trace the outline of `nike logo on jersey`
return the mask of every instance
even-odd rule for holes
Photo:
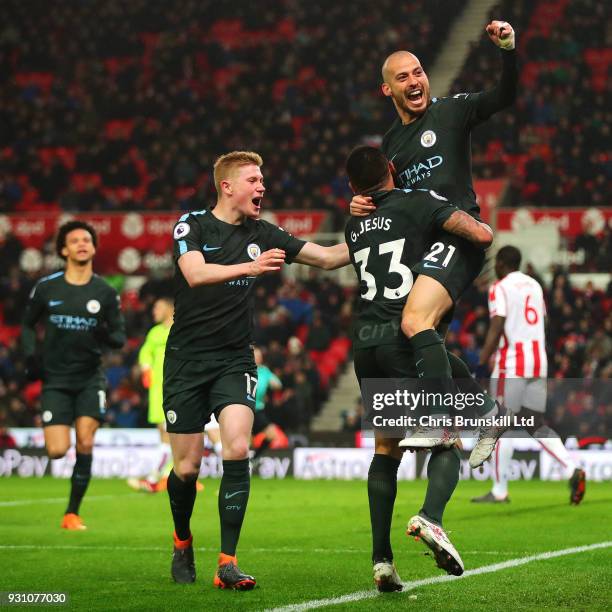
[[[426,268],[443,269],[442,266],[440,266],[427,262],[423,264],[423,267]]]
[[[230,494],[229,493],[225,493],[225,499],[229,499],[241,493],[247,493],[247,491],[245,490],[241,490]]]
[[[62,304],[63,302],[63,300],[52,300],[48,302],[49,307],[54,307]]]
[[[217,247],[210,247],[206,244],[202,247],[204,252],[209,252],[218,250],[222,248],[221,246]]]

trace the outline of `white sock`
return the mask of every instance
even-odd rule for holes
[[[534,439],[541,445],[543,449],[551,455],[564,468],[565,478],[569,479],[576,468],[575,464],[557,433],[548,427],[544,426],[539,428],[533,435]]]
[[[503,436],[497,442],[493,455],[493,485],[492,492],[495,497],[499,499],[505,498],[508,494],[508,479],[510,467],[514,449],[512,438]]]
[[[172,460],[172,452],[170,444],[166,443],[160,443],[158,450],[158,456],[156,470],[155,468],[147,478],[148,482],[157,483],[161,477],[165,475],[165,471],[168,465]]]

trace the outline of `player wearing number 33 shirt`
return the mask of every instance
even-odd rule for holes
[[[361,297],[354,325],[354,350],[384,345],[398,345],[402,310],[413,284],[413,267],[419,262],[426,247],[431,244],[433,234],[442,229],[486,248],[491,240],[491,235],[485,226],[431,189],[395,189],[388,161],[380,150],[365,145],[354,149],[347,161],[347,172],[354,192],[370,194],[377,206],[376,211],[366,217],[350,217],[345,228],[345,236],[352,262],[361,285]],[[368,377],[366,373],[357,372],[358,379]],[[440,254],[440,264],[444,265],[444,254]]]

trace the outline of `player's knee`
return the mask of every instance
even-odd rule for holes
[[[64,457],[68,451],[68,447],[63,445],[49,444],[47,446],[47,453],[50,459],[60,459]]]
[[[427,328],[426,322],[414,310],[406,309],[403,314],[401,324],[401,330],[406,337],[410,338]]]
[[[93,439],[85,439],[87,440],[77,441],[76,449],[78,454],[92,454],[93,450],[94,443]]]
[[[223,446],[223,458],[230,460],[239,460],[247,458],[249,454],[249,445],[247,440],[242,438],[238,438]]]
[[[199,474],[201,461],[191,460],[193,459],[185,458],[174,464],[174,471],[180,480],[187,481],[196,479]]]
[[[375,443],[375,453],[378,454],[389,456],[399,459],[403,456],[403,452],[397,445],[397,441],[393,439],[378,439]]]

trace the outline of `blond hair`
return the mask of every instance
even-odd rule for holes
[[[255,152],[245,151],[233,151],[217,158],[214,164],[214,183],[218,194],[221,194],[220,182],[230,177],[234,169],[237,167],[248,165],[255,165],[259,167],[263,166],[263,160],[261,156]]]

